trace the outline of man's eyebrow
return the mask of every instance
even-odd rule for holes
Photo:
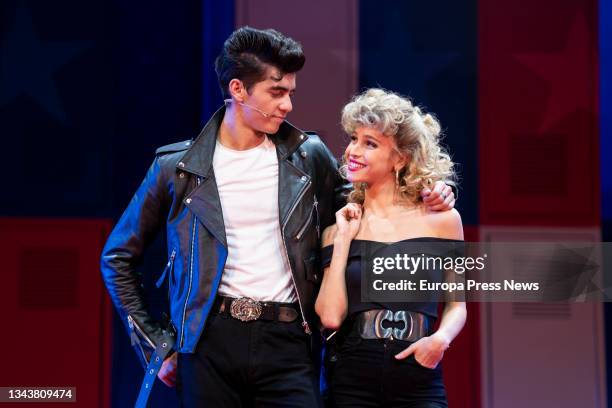
[[[291,89],[283,86],[277,85],[274,86],[269,89],[275,91],[280,91],[295,92],[295,88]]]

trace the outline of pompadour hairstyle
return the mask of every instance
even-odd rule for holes
[[[305,57],[300,44],[294,40],[273,29],[260,30],[246,26],[235,30],[225,42],[222,51],[215,61],[215,69],[224,99],[230,97],[228,87],[230,81],[235,78],[241,80],[245,85],[247,91],[256,83],[265,80],[266,64],[277,68],[282,74],[293,73],[301,70],[305,62]]]

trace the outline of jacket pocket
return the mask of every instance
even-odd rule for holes
[[[159,288],[162,286],[165,279],[168,274],[169,274],[170,278],[172,277],[174,262],[174,260],[176,255],[176,251],[177,250],[173,249],[168,261],[164,270],[159,278],[156,283],[156,287]]]
[[[318,208],[318,202],[315,195],[312,209],[310,212],[306,222],[302,225],[295,237],[295,240],[298,241],[301,239],[313,221],[314,218],[316,226],[317,234],[317,239],[320,235],[319,233],[320,229],[319,225]]]
[[[320,274],[317,267],[317,259],[315,255],[311,255],[310,257],[304,259],[304,263],[305,275],[306,280],[316,283],[318,283],[320,279]]]

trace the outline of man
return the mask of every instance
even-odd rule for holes
[[[334,212],[343,205],[347,188],[337,170],[337,164],[330,152],[315,134],[305,134],[284,120],[293,108],[291,99],[296,87],[296,73],[304,66],[305,59],[300,44],[274,30],[258,30],[245,27],[237,30],[227,39],[216,63],[216,72],[227,104],[214,114],[196,139],[160,148],[143,182],[111,234],[102,255],[101,268],[106,285],[144,364],[150,359],[139,401],[145,399],[160,366],[159,377],[169,387],[176,383],[182,406],[212,406],[273,405],[310,407],[318,405],[317,379],[309,353],[311,331],[317,327],[313,306],[321,276],[318,267],[319,232],[334,221]],[[147,246],[162,227],[166,227],[169,262],[162,279],[168,278],[171,324],[164,328],[151,317],[144,306],[139,279],[133,267],[141,260]],[[455,204],[451,188],[440,183],[424,200],[434,209],[450,209]],[[166,355],[172,342],[177,353]]]

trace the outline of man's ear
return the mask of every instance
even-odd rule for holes
[[[234,78],[229,82],[228,87],[231,97],[239,102],[243,102],[244,100],[245,95],[246,91],[242,82],[238,79]]]

